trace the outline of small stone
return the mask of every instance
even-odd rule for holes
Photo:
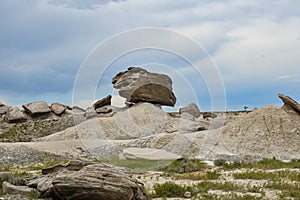
[[[50,107],[51,111],[55,113],[56,115],[60,115],[65,112],[65,110],[68,108],[64,105],[59,103],[52,103]]]
[[[35,190],[26,186],[16,186],[11,184],[7,182],[3,182],[2,185],[2,191],[4,194],[15,195],[28,195],[34,191]]]
[[[184,197],[187,198],[191,198],[192,197],[191,192],[187,191],[184,193]]]
[[[190,104],[185,107],[180,108],[179,112],[180,114],[185,113],[187,113],[191,115],[196,118],[198,118],[200,115],[200,111],[198,107],[195,103],[192,103]]]
[[[100,114],[106,114],[112,112],[113,110],[111,106],[108,105],[100,108],[95,109],[97,110],[95,111]]]
[[[29,113],[29,114],[34,116],[37,115],[49,113],[51,111],[47,103],[42,101],[38,101],[40,102],[34,102],[23,105],[21,106],[24,108],[25,112]]]

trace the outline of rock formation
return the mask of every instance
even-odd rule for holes
[[[196,104],[194,103],[192,103],[190,104],[185,107],[180,108],[179,111],[180,114],[185,113],[187,113],[191,115],[196,118],[198,118],[200,115],[200,110]]]
[[[56,166],[43,171],[43,175],[28,182],[27,186],[36,189],[40,192],[40,196],[43,197],[57,199],[67,199],[72,200],[83,199],[96,200],[100,199],[119,200],[148,200],[147,194],[145,192],[143,184],[132,178],[130,176],[125,169],[102,163],[94,163],[79,161],[70,161],[68,164]]]
[[[292,110],[299,114],[300,114],[300,104],[296,101],[291,98],[291,97],[283,95],[284,94],[278,94],[278,96],[284,103],[283,109],[287,111]]]
[[[40,102],[34,102],[23,105],[21,106],[24,108],[25,112],[29,113],[30,115],[35,116],[43,114],[48,113],[51,111],[47,103],[42,101],[38,101]]]
[[[7,113],[6,117],[6,121],[11,122],[9,123],[19,122],[26,121],[27,119],[23,112],[18,108],[16,108],[18,107],[14,108]]]
[[[65,110],[68,108],[64,105],[59,103],[52,103],[50,107],[51,111],[55,113],[56,115],[60,115],[65,112]]]
[[[93,104],[94,109],[97,110],[95,109],[100,108],[104,106],[111,105],[111,100],[112,96],[110,95],[109,95],[104,98],[99,100]]]
[[[121,72],[115,76],[112,80],[113,86],[114,88],[119,89],[120,96],[125,97],[128,102],[138,103],[136,102],[148,102],[156,104],[164,105],[169,106],[174,106],[176,102],[176,98],[172,90],[172,80],[166,75],[156,73],[152,73],[138,67],[130,67],[127,71]]]

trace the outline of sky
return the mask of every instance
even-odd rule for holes
[[[183,1],[165,0],[156,1],[146,0],[84,0],[12,0],[8,1],[0,0],[0,101],[15,106],[35,101],[58,102],[70,105],[91,106],[92,102],[109,94],[118,95],[117,90],[112,88],[111,79],[115,74],[132,66],[140,66],[150,71],[169,75],[173,81],[173,89],[178,101],[173,110],[195,101],[203,111],[220,109],[215,105],[219,101],[218,97],[225,99],[225,110],[241,110],[246,106],[252,109],[271,104],[282,106],[277,94],[282,93],[300,101],[300,4],[298,0],[241,1],[229,0],[187,0]],[[152,41],[159,46],[162,43],[167,43],[171,46],[175,44],[183,49],[186,56],[196,58],[196,63],[204,68],[200,70],[182,56],[167,49],[141,49],[123,54],[112,60],[109,65],[102,65],[103,60],[120,49],[143,41]],[[131,34],[129,39],[119,37],[131,31],[145,29],[150,27],[163,31],[160,36],[153,32],[153,37]],[[92,90],[76,90],[77,86],[81,86],[91,80],[90,76],[95,76],[96,84]],[[190,38],[186,43],[179,43],[176,36]],[[189,41],[197,43],[201,50],[190,48]],[[210,67],[216,69],[217,73],[203,72]],[[98,68],[87,68],[88,63],[96,63]],[[163,32],[172,33],[173,37],[166,36]],[[89,71],[83,80],[81,80],[85,71]],[[222,88],[217,82],[222,81]],[[99,70],[104,72],[99,75]]]

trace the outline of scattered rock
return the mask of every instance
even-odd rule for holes
[[[198,107],[195,103],[192,103],[190,104],[185,107],[180,108],[179,111],[180,114],[184,113],[188,113],[194,117],[197,118],[200,116],[200,111]]]
[[[24,114],[19,108],[16,107],[14,108],[8,112],[6,116],[6,120],[10,123],[22,122],[27,120],[26,116]]]
[[[155,73],[151,73],[141,68],[137,67],[130,67],[127,71],[119,73],[112,79],[113,87],[120,90],[119,91],[120,96],[125,97],[128,102],[138,103],[136,102],[148,102],[156,104],[164,105],[169,106],[174,106],[176,102],[176,98],[172,90],[172,80],[166,75]]]
[[[51,111],[47,103],[42,101],[38,101],[40,102],[34,102],[24,105],[21,106],[24,108],[25,112],[29,113],[30,115],[35,116],[48,113]]]
[[[60,115],[65,112],[65,110],[68,108],[64,105],[59,103],[52,103],[50,107],[51,111],[55,113],[56,115]]]
[[[131,148],[127,148],[123,150],[123,156],[127,159],[131,159],[135,160],[136,159],[155,160],[175,160],[181,158],[179,155],[165,151],[161,149],[147,148],[137,148],[133,147]]]
[[[187,191],[184,193],[184,197],[187,198],[191,198],[192,197],[191,192]]]
[[[94,109],[97,110],[95,109],[100,108],[104,106],[111,105],[111,99],[112,97],[113,96],[109,95],[104,98],[100,100],[99,100],[93,104]]]
[[[136,180],[130,177],[126,172],[127,171],[119,167],[115,167],[104,163],[90,163],[77,161],[75,162],[71,162],[67,164],[54,167],[41,177],[29,181],[28,186],[38,189],[42,197],[57,199],[67,199],[71,200],[76,199],[89,199],[94,200],[99,199],[122,200],[147,200],[149,199],[144,189],[144,186]]]
[[[100,107],[96,109],[96,112],[100,114],[105,114],[109,113],[113,111],[112,106],[109,105],[105,105],[107,106]]]
[[[22,195],[27,195],[31,194],[34,190],[35,189],[30,188],[27,186],[17,186],[13,185],[8,182],[6,182],[6,181],[2,183],[2,191],[4,194],[15,195],[17,194]]]
[[[300,104],[291,98],[291,97],[283,95],[284,94],[278,94],[278,96],[284,103],[283,109],[284,108],[288,110],[293,110],[299,114],[300,114]]]

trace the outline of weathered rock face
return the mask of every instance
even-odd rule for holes
[[[18,122],[26,121],[27,119],[23,112],[18,108],[17,107],[8,112],[8,114],[6,116],[6,121],[11,122],[9,123]]]
[[[107,105],[111,105],[111,100],[112,96],[110,95],[109,95],[104,98],[100,100],[99,100],[93,104],[93,106],[95,110],[98,108],[100,108]]]
[[[289,111],[287,110],[292,110],[299,114],[300,114],[300,104],[291,98],[291,97],[283,95],[284,94],[278,94],[278,96],[284,103],[283,109]]]
[[[196,118],[198,118],[200,115],[200,111],[198,107],[195,103],[192,103],[190,104],[185,107],[180,108],[179,111],[180,114],[185,113],[187,113],[191,115]]]
[[[60,114],[64,113],[67,108],[65,105],[58,103],[52,103],[50,107],[51,111],[58,115],[62,115]]]
[[[107,105],[96,109],[96,112],[100,114],[105,114],[109,113],[113,111],[112,107],[109,105]]]
[[[120,96],[125,97],[128,102],[138,103],[136,102],[148,102],[156,104],[164,105],[169,106],[174,106],[176,102],[176,98],[172,90],[172,80],[166,75],[155,73],[151,73],[141,68],[135,67],[130,67],[127,71],[121,72],[115,76],[112,80],[113,86],[114,88],[119,89]]]
[[[128,175],[125,170],[103,163],[86,163],[79,161],[72,161],[65,165],[60,165],[46,171],[43,176],[32,180],[28,182],[28,186],[37,189],[41,194],[41,196],[56,199],[67,199],[71,200],[89,199],[94,200],[99,199],[122,200],[147,200],[149,199],[145,193],[143,185]]]
[[[30,115],[34,116],[42,114],[49,113],[51,111],[47,103],[42,101],[38,102],[34,102],[24,105],[21,106],[24,108],[25,112],[29,113]]]

